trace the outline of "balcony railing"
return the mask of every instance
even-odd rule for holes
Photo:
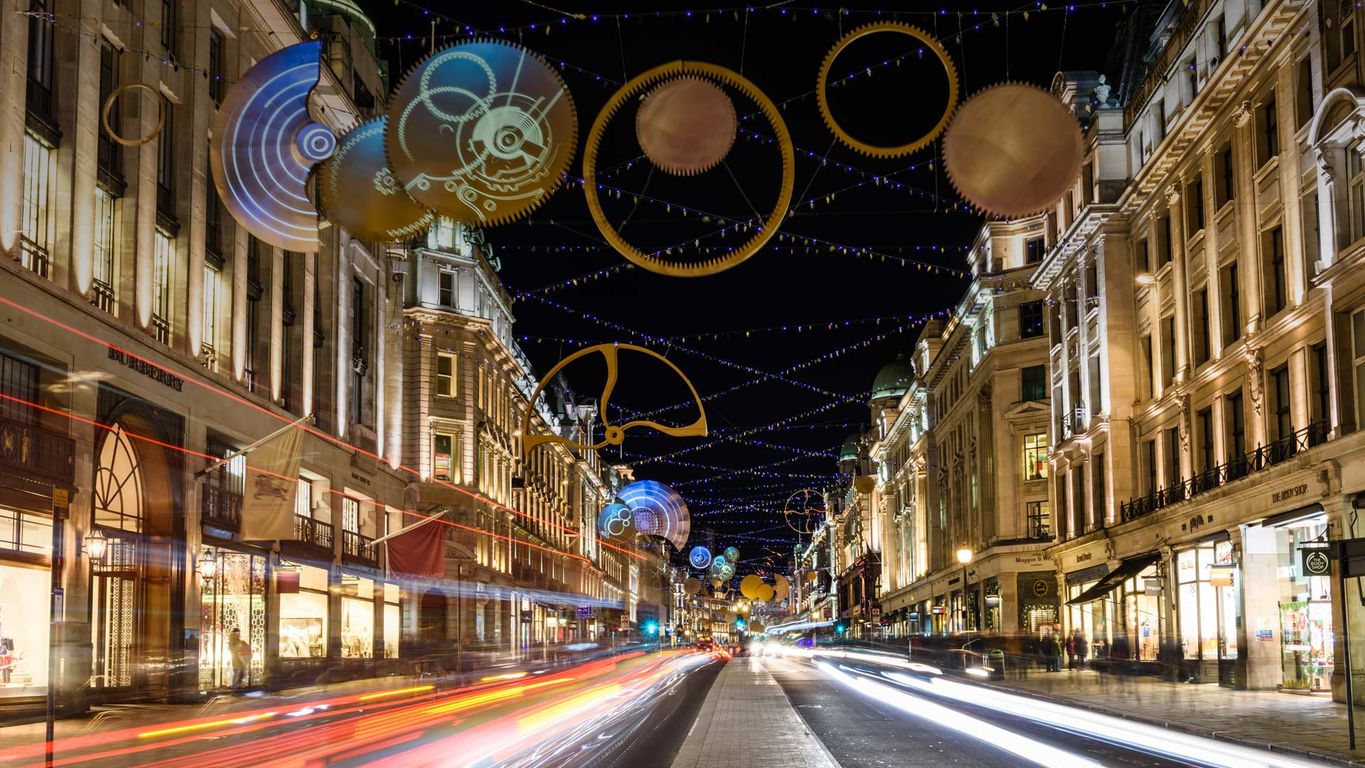
[[[0,467],[15,470],[20,476],[30,477],[48,482],[74,483],[74,441],[68,437],[14,421],[0,419]]]
[[[205,485],[202,497],[202,515],[205,522],[217,525],[227,525],[235,528],[240,527],[243,498],[240,494],[218,486],[210,485]]]
[[[20,235],[20,261],[23,266],[44,278],[50,278],[51,260],[48,250],[34,242],[27,237]]]
[[[160,342],[164,344],[168,344],[170,340],[170,324],[168,319],[153,313],[151,321],[154,337]]]
[[[342,537],[343,555],[369,560],[375,560],[373,540],[354,531],[342,530]]]
[[[94,279],[91,294],[91,304],[102,311],[107,312],[111,312],[113,308],[115,299],[114,287],[98,278]]]
[[[317,546],[329,550],[333,547],[333,528],[331,524],[305,516],[296,514],[294,521],[294,537],[297,541]]]
[[[1060,439],[1066,439],[1074,435],[1083,433],[1087,428],[1087,418],[1086,409],[1083,403],[1078,403],[1070,413],[1064,414],[1059,417],[1058,432]]]
[[[1326,421],[1320,421],[1244,454],[1234,457],[1228,462],[1212,467],[1189,478],[1120,504],[1120,519],[1125,522],[1142,517],[1162,508],[1178,503],[1202,493],[1281,463],[1310,448],[1326,442],[1330,426]]]

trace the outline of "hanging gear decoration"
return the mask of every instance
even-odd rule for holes
[[[712,559],[712,555],[708,548],[701,546],[696,546],[689,552],[689,564],[696,569],[703,570],[709,567]]]
[[[733,145],[737,131],[737,119],[733,102],[719,86],[706,79],[688,76],[663,82],[645,96],[636,115],[636,136],[644,154],[657,168],[672,175],[691,176],[709,171],[723,161]]]
[[[561,183],[571,161],[577,138],[577,116],[572,96],[558,73],[535,54],[516,44],[495,40],[478,40],[455,45],[430,55],[407,74],[394,93],[388,109],[387,152],[394,173],[414,200],[439,214],[471,226],[490,226],[520,219],[544,203]]]
[[[774,586],[775,594],[774,596],[777,601],[782,601],[786,600],[789,594],[790,586],[788,579],[784,576],[780,574],[774,574]]]
[[[723,554],[730,564],[737,564],[740,560],[740,554],[737,548],[733,546],[728,546],[723,550]]]
[[[741,579],[739,588],[742,595],[747,598],[757,600],[761,594],[765,585],[761,577],[755,574],[749,574]]]
[[[331,156],[336,146],[336,138],[329,128],[312,120],[309,111],[309,96],[320,81],[322,69],[322,41],[310,41],[285,47],[256,62],[232,87],[214,119],[210,150],[211,175],[223,204],[238,224],[263,242],[290,251],[308,253],[319,251],[318,211],[308,195],[308,175],[313,166]]]
[[[1004,83],[986,88],[964,103],[955,114],[943,141],[944,162],[950,182],[967,201],[985,213],[1014,218],[1034,214],[1051,207],[1075,182],[1084,159],[1084,142],[1077,117],[1054,95],[1038,87],[1017,83]]]
[[[531,396],[522,425],[523,459],[533,448],[550,443],[561,443],[575,449],[598,450],[609,445],[622,445],[626,431],[640,427],[646,427],[674,437],[707,436],[706,413],[696,389],[686,375],[671,361],[650,349],[630,344],[620,343],[594,345],[574,352],[561,360],[544,375]],[[685,383],[698,409],[698,418],[690,424],[678,427],[667,426],[651,420],[633,420],[618,426],[608,421],[608,405],[618,377],[618,349],[644,354],[663,362]],[[606,384],[599,398],[599,410],[605,432],[603,440],[597,443],[579,443],[556,434],[532,434],[531,425],[534,406],[545,387],[565,366],[589,354],[601,354],[605,361],[607,370]]]
[[[799,534],[811,535],[818,529],[826,513],[824,494],[814,489],[801,489],[789,496],[783,507],[783,517],[787,525]]]
[[[388,163],[384,146],[387,117],[381,116],[362,123],[343,137],[335,154],[319,166],[315,178],[318,206],[329,221],[346,228],[354,237],[384,241],[399,240],[414,236],[429,228],[433,215],[411,198],[398,181]]]
[[[787,127],[776,106],[758,87],[738,73],[721,66],[703,62],[676,61],[657,66],[632,78],[612,95],[597,116],[585,140],[583,167],[584,191],[590,213],[606,241],[629,261],[652,272],[677,277],[694,277],[715,274],[735,266],[757,253],[776,233],[789,208],[794,189],[794,150]],[[726,254],[695,261],[675,261],[655,253],[647,253],[624,239],[603,211],[599,197],[597,174],[597,158],[606,128],[614,116],[627,102],[661,81],[683,77],[693,77],[729,87],[753,101],[772,127],[781,159],[781,183],[775,204],[764,220],[755,225],[756,233]]]
[[[946,127],[957,103],[959,88],[957,71],[948,53],[935,38],[917,27],[899,22],[887,21],[868,24],[854,29],[842,37],[828,52],[820,68],[816,88],[819,111],[827,126],[840,142],[860,153],[876,158],[887,159],[900,157],[916,152],[931,143]],[[829,74],[834,61],[852,44],[868,36],[879,33],[894,33],[910,37],[918,41],[941,62],[944,68],[947,80],[947,97],[941,115],[930,130],[906,144],[889,146],[867,143],[852,136],[833,116],[828,99]]]
[[[699,594],[702,584],[696,577],[687,577],[683,583],[683,590],[685,594],[690,596]]]
[[[727,581],[735,575],[735,566],[730,562],[722,554],[714,558],[710,567],[711,574],[722,581]]]
[[[101,121],[103,129],[108,137],[117,144],[128,147],[133,147],[148,143],[161,134],[167,122],[169,106],[169,99],[158,89],[146,83],[138,82],[131,82],[120,86],[110,93],[103,104],[101,112]],[[157,99],[158,109],[157,121],[152,130],[137,138],[126,138],[117,133],[112,124],[111,117],[118,99],[124,94],[134,90],[143,90],[151,94]]]
[[[690,532],[690,514],[683,498],[669,486],[655,480],[643,480],[629,483],[617,493],[617,497],[623,505],[629,508],[636,533],[647,536],[656,536],[664,539],[680,550],[684,547]]]
[[[611,539],[620,538],[626,535],[629,531],[633,522],[630,508],[620,503],[612,503],[603,508],[598,519],[598,531],[600,536]]]

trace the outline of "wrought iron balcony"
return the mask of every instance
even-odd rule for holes
[[[112,312],[114,306],[115,296],[113,287],[109,284],[97,278],[94,279],[91,294],[91,304],[102,311],[107,312]]]
[[[74,483],[74,441],[66,436],[46,431],[33,426],[14,421],[0,419],[0,466],[14,471],[24,477],[30,477],[47,482],[70,484]]]
[[[311,544],[324,549],[331,550],[334,541],[333,528],[331,524],[305,516],[296,514],[294,521],[294,539],[300,542]]]
[[[354,531],[342,530],[342,538],[343,554],[352,557],[374,561],[375,557],[373,540]]]
[[[26,237],[21,235],[20,240],[20,261],[23,266],[44,278],[50,278],[51,258],[48,250]]]
[[[240,528],[243,499],[242,495],[219,486],[205,484],[203,491],[201,513],[204,521],[216,525],[224,525],[236,528]]]
[[[1264,446],[1234,457],[1229,461],[1207,469],[1192,477],[1120,504],[1121,520],[1125,522],[1138,518],[1283,462],[1310,448],[1326,442],[1330,424],[1320,420]]]

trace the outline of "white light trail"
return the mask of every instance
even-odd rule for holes
[[[913,716],[953,730],[1045,768],[1104,768],[1101,764],[1042,742],[1004,729],[984,721],[864,677],[854,677],[826,662],[816,662],[816,665],[836,680],[876,701],[890,705]]]

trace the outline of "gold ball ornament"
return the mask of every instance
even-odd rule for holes
[[[821,117],[840,142],[859,152],[872,157],[887,159],[904,156],[920,150],[934,140],[946,127],[956,105],[959,87],[956,69],[947,52],[939,42],[925,31],[911,25],[893,21],[870,23],[850,31],[833,46],[827,54],[820,68],[816,89],[817,100]],[[948,89],[946,102],[940,117],[929,131],[907,143],[893,146],[875,145],[860,140],[851,135],[833,116],[827,97],[829,73],[834,62],[851,44],[861,39],[879,33],[893,33],[908,36],[918,41],[941,62],[945,70]],[[894,103],[908,100],[907,96],[896,94],[887,101]]]
[[[636,117],[636,135],[644,154],[660,170],[674,175],[689,176],[707,172],[723,161],[734,143],[737,130],[737,119],[733,102],[722,89],[712,82],[698,77],[681,77],[663,83],[650,92],[643,100]]]
[[[762,602],[771,602],[775,596],[775,589],[773,586],[763,583],[758,592],[756,599]]]
[[[951,184],[971,204],[984,212],[1004,217],[1019,217],[1039,213],[1055,203],[1077,179],[1083,160],[1084,142],[1076,116],[1051,93],[1030,84],[1006,83],[987,88],[963,104],[954,117],[943,141],[944,162]]]
[[[683,590],[686,595],[697,595],[701,590],[702,584],[696,577],[689,577],[683,581]]]
[[[794,191],[794,150],[788,129],[775,104],[758,87],[738,73],[721,66],[703,62],[675,61],[657,66],[631,79],[613,94],[594,120],[585,140],[583,165],[584,191],[589,212],[605,240],[625,258],[639,267],[661,274],[677,277],[695,277],[715,274],[742,263],[756,253],[775,235],[789,208]],[[756,103],[759,111],[771,125],[781,157],[782,175],[777,200],[763,221],[754,227],[754,234],[725,255],[687,262],[673,261],[658,253],[646,253],[623,238],[602,209],[597,186],[597,159],[605,131],[613,116],[632,98],[659,82],[680,77],[701,78],[733,89]]]
[[[761,577],[754,574],[744,576],[740,583],[740,591],[743,596],[750,599],[757,599],[765,585]]]

